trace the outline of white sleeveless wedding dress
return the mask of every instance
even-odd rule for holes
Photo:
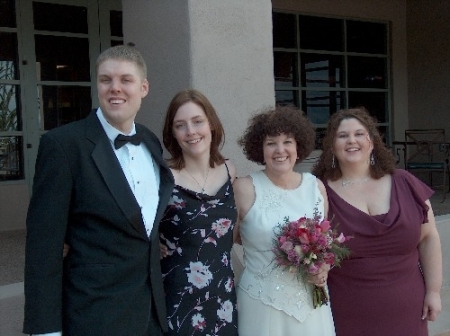
[[[335,336],[335,330],[330,305],[325,305],[314,309],[312,299],[312,285],[298,280],[294,274],[285,272],[280,268],[274,268],[274,255],[272,251],[275,226],[283,221],[286,216],[292,221],[304,216],[312,218],[315,206],[323,214],[323,198],[318,187],[316,177],[308,173],[303,173],[301,185],[293,190],[285,190],[274,185],[268,178],[262,170],[251,175],[256,194],[255,202],[240,224],[240,231],[244,253],[245,268],[240,278],[237,290],[238,308],[238,327],[240,336]]]

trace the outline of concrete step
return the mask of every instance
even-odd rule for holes
[[[9,336],[22,336],[23,310],[24,304],[23,283],[0,286],[0,313],[0,335]],[[442,297],[443,309],[437,321],[429,323],[429,336],[450,336],[450,287],[442,289]]]

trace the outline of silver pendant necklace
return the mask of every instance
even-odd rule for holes
[[[209,165],[208,168],[206,172],[206,176],[203,182],[203,185],[201,185],[195,177],[185,168],[186,171],[189,175],[197,184],[200,188],[202,193],[205,193],[205,188],[208,178],[210,169]]]
[[[370,180],[370,176],[367,176],[361,179],[353,180],[349,180],[342,178],[342,187],[346,187],[354,185],[359,185],[364,184]]]

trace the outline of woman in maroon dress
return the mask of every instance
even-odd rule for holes
[[[330,292],[331,304],[337,336],[390,336],[428,336],[427,321],[434,321],[441,310],[440,290],[442,283],[442,257],[439,237],[429,199],[433,192],[430,188],[406,171],[395,168],[395,159],[384,144],[373,119],[366,110],[359,108],[340,111],[332,116],[328,125],[327,134],[323,140],[323,152],[313,171],[316,176],[322,179],[327,189],[329,201],[329,218],[333,218],[332,222],[345,236],[351,235],[355,238],[346,243],[352,252],[350,258],[343,261],[340,268],[333,269],[329,274],[328,284]]]

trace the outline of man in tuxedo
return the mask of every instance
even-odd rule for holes
[[[25,276],[25,306],[24,333],[31,334],[68,335],[158,335],[167,328],[158,239],[158,224],[167,205],[173,186],[173,177],[162,157],[162,150],[159,140],[150,130],[134,121],[142,100],[149,91],[145,61],[137,50],[129,46],[117,46],[104,51],[97,60],[97,85],[100,107],[84,119],[55,129],[42,136],[36,165],[33,192],[28,211]],[[64,241],[71,247],[65,259],[62,254]]]

